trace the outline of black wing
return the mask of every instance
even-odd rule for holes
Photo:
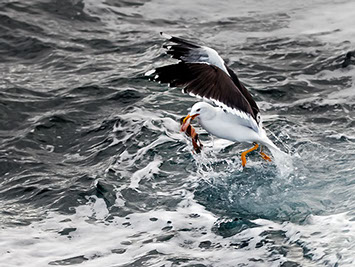
[[[227,66],[223,60],[214,49],[205,46],[201,46],[195,43],[176,37],[165,34],[161,32],[161,35],[170,41],[177,44],[175,45],[164,45],[163,47],[167,49],[167,54],[171,55],[173,59],[174,58],[186,63],[207,63],[211,65],[215,65],[228,74],[237,88],[248,102],[251,107],[252,111],[251,113],[255,119],[259,122],[258,114],[260,111],[256,103],[249,92],[246,88],[240,81],[238,77],[234,71]]]
[[[169,83],[171,87],[182,87],[185,92],[213,102],[217,105],[225,109],[231,113],[246,119],[250,116],[255,119],[252,107],[248,101],[226,73],[216,66],[203,63],[190,63],[178,62],[180,63],[157,68],[153,73],[150,73],[152,79],[158,82],[165,83]]]
[[[234,71],[227,66],[226,67],[228,72],[234,83],[248,101],[253,111],[253,117],[258,119],[256,120],[259,122],[258,114],[260,111],[255,101],[252,97],[248,90],[245,87],[240,81]]]

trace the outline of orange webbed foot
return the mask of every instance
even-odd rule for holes
[[[270,161],[272,161],[271,157],[270,157],[263,152],[263,148],[264,147],[260,146],[260,152],[259,152],[262,158],[266,161],[272,162]]]
[[[244,152],[242,152],[241,157],[242,162],[242,166],[245,167],[246,163],[246,155],[251,152],[257,149],[259,146],[258,144],[254,144],[256,145],[252,148]]]
[[[241,159],[243,168],[244,166],[245,168],[246,163],[246,159],[245,155],[242,154]]]
[[[261,150],[260,154],[262,158],[266,161],[272,162],[270,161],[272,161],[271,157],[270,157],[263,152]]]

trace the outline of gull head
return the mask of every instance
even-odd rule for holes
[[[192,106],[190,113],[183,119],[181,130],[185,131],[192,121],[194,119],[197,117],[201,120],[207,120],[211,119],[215,116],[216,112],[214,107],[211,105],[207,103],[203,102],[198,102]]]
[[[193,105],[189,114],[189,116],[194,118],[198,116],[201,120],[207,120],[211,119],[215,116],[216,112],[214,107],[211,105],[205,102],[199,102]]]

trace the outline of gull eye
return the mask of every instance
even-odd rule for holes
[[[199,112],[201,109],[199,108],[195,111]]]

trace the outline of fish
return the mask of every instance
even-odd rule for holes
[[[191,137],[194,150],[197,153],[201,153],[203,145],[200,140],[199,137],[199,136],[194,128],[191,124],[191,118],[188,118],[186,121],[186,117],[182,117],[180,120],[180,122],[181,126],[180,131],[185,133],[188,137]]]

